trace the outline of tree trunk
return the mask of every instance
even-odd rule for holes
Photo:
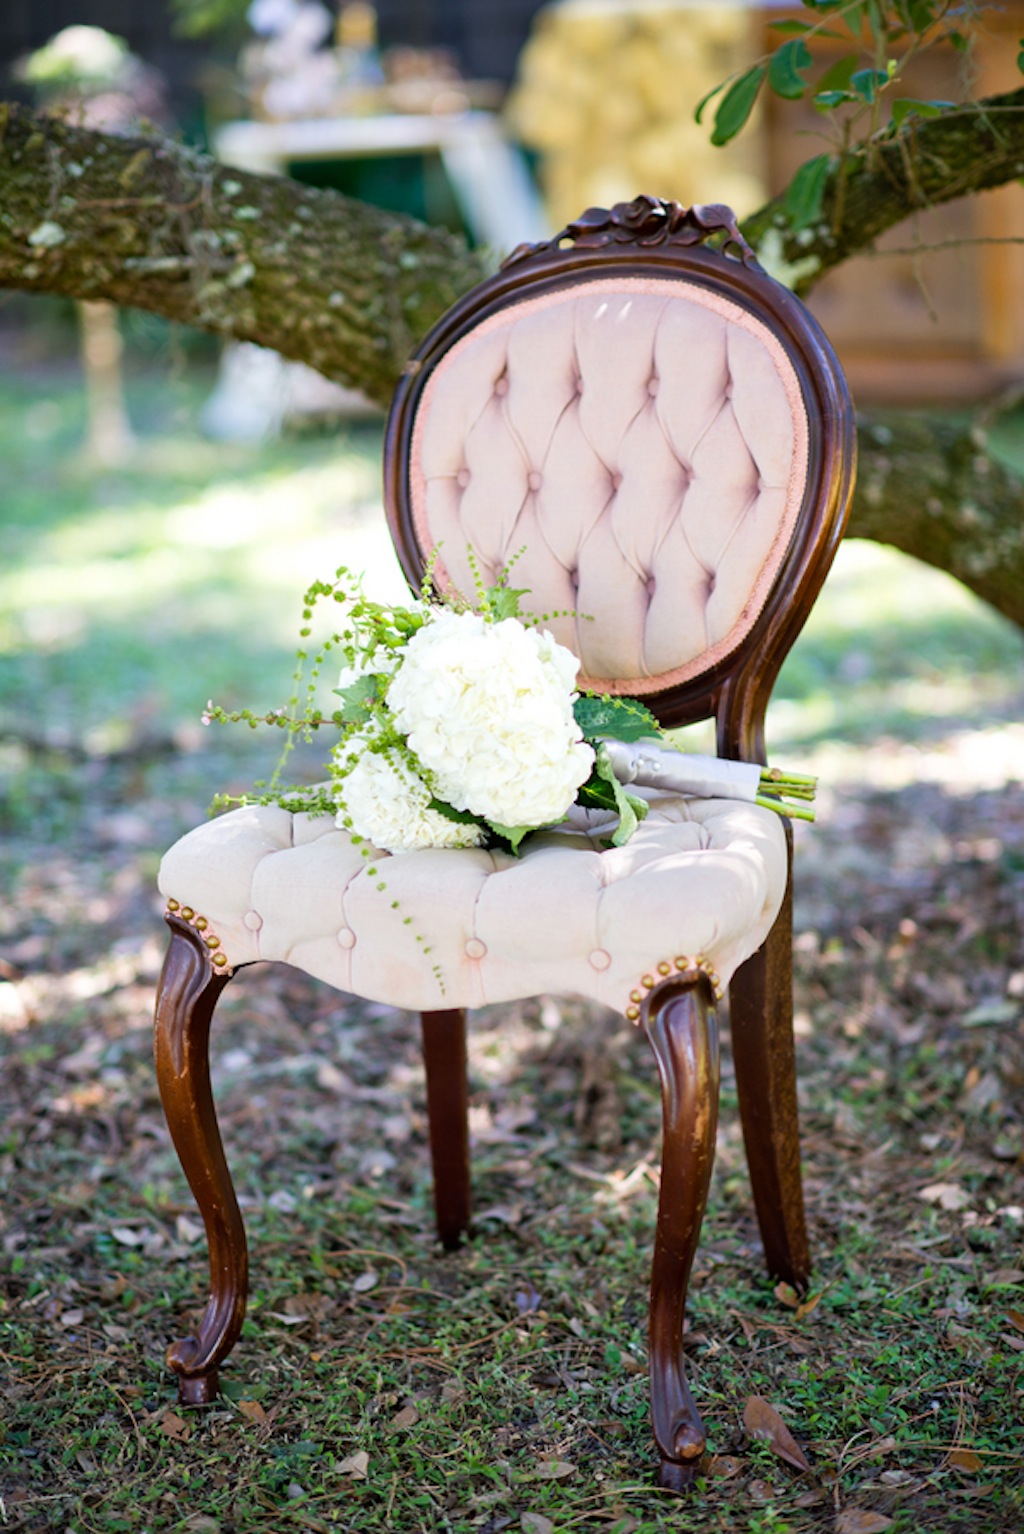
[[[949,573],[1015,623],[1024,628],[1024,483],[988,452],[986,431],[979,423],[957,424],[946,418],[900,412],[880,412],[858,420],[859,473],[848,534],[883,542]]]
[[[0,103],[0,286],[134,306],[234,339],[251,340],[307,363],[385,405],[413,347],[441,312],[487,271],[487,260],[448,232],[289,180],[240,172],[170,141],[111,137]],[[879,539],[947,571],[1024,628],[1024,484],[987,453],[984,432],[932,417],[866,417],[861,426],[861,476],[850,530],[855,535]],[[837,215],[835,182],[826,201],[834,219],[782,252],[817,264],[802,280],[805,291],[827,268],[864,247],[913,208],[1019,177],[1024,151],[1024,90],[923,123],[913,123],[846,170],[841,219]],[[771,224],[788,236],[779,199],[744,225],[755,238]]]

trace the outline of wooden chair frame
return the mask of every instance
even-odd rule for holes
[[[746,308],[769,326],[787,352],[801,385],[810,428],[810,453],[805,494],[795,534],[763,609],[738,647],[706,673],[645,700],[667,727],[714,717],[721,756],[764,763],[764,715],[774,680],[818,593],[843,531],[854,479],[853,409],[836,358],[813,318],[794,296],[762,273],[727,208],[686,208],[647,197],[611,210],[592,210],[547,244],[516,250],[496,276],[477,287],[443,317],[407,366],[389,418],[384,460],[386,515],[410,585],[418,589],[424,564],[411,513],[408,463],[417,404],[434,365],[479,322],[512,303],[600,276],[676,275]],[[652,1418],[662,1485],[681,1489],[691,1484],[707,1442],[683,1366],[682,1334],[688,1280],[698,1240],[713,1163],[718,1099],[718,1048],[714,990],[707,972],[681,964],[646,978],[635,1009],[652,1046],[660,1078],[663,1114],[662,1174],[651,1283],[650,1352]],[[215,1003],[228,977],[216,969],[203,935],[184,912],[167,916],[172,934],[156,1004],[157,1076],[174,1143],[205,1221],[210,1248],[211,1296],[196,1335],[174,1344],[167,1355],[185,1403],[209,1402],[217,1391],[217,1370],[241,1332],[248,1286],[245,1234],[219,1134],[209,1081],[208,1034]],[[738,969],[730,985],[731,1028],[743,1132],[768,1272],[802,1290],[811,1271],[801,1185],[791,987],[791,892],[789,879],[783,907],[763,947]],[[451,1010],[421,1014],[438,1234],[445,1247],[455,1248],[471,1224],[465,1013]]]

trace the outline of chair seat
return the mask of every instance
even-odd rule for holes
[[[773,812],[738,801],[702,800],[649,792],[650,813],[624,848],[605,847],[616,820],[606,813],[572,810],[566,822],[530,838],[521,857],[476,849],[382,853],[357,844],[326,815],[293,814],[277,806],[246,807],[211,821],[180,839],[162,859],[159,884],[172,909],[199,928],[221,972],[262,959],[287,962],[347,993],[417,1011],[472,1007],[547,993],[578,993],[630,1014],[645,978],[700,965],[720,988],[765,939],[781,906],[788,876],[784,825]]]

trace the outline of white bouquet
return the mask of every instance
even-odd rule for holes
[[[307,592],[304,618],[308,624],[316,601],[325,595],[346,607],[345,623],[316,656],[306,711],[279,711],[264,718],[290,730],[284,755],[264,800],[335,814],[338,824],[375,847],[394,853],[429,848],[503,845],[515,852],[529,832],[561,821],[572,804],[615,810],[620,821],[610,841],[621,846],[647,812],[647,799],[628,791],[630,783],[708,796],[751,799],[782,812],[812,818],[812,811],[783,804],[782,794],[806,801],[813,797],[813,780],[767,772],[756,765],[685,755],[667,745],[655,716],[633,699],[581,695],[575,690],[580,660],[518,609],[523,593],[507,586],[507,572],[494,588],[477,581],[476,605],[415,602],[403,608],[369,602],[350,573],[342,568],[332,584],[318,583]],[[332,723],[341,732],[329,758],[330,784],[313,792],[279,788],[282,765],[298,733]],[[342,707],[327,719],[312,707],[312,694],[327,653],[338,650],[346,661],[336,691]],[[250,711],[229,715],[209,704],[204,719],[260,721]],[[300,650],[299,682],[306,655]]]

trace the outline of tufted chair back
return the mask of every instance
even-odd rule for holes
[[[843,486],[822,468],[839,450],[841,410],[829,410],[839,388],[831,354],[803,308],[761,272],[726,209],[681,209],[641,199],[607,213],[596,209],[547,245],[519,250],[495,278],[452,312],[417,355],[395,400],[388,440],[389,515],[406,571],[414,585],[431,556],[438,586],[473,594],[472,556],[488,585],[515,559],[512,584],[530,592],[524,603],[582,660],[581,687],[645,697],[667,723],[709,714],[722,685],[756,651],[772,675],[770,643],[782,606],[808,608],[832,553],[829,522],[843,502]],[[699,246],[715,233],[726,236],[735,258]],[[827,545],[818,573],[810,545]]]

